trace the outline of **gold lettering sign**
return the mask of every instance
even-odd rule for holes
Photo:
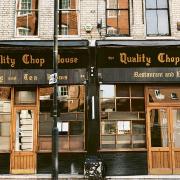
[[[6,64],[7,64],[11,66],[11,67],[15,67],[16,60],[12,58],[8,55],[0,55],[0,64],[3,64],[1,65]]]
[[[160,52],[162,53],[159,53],[157,58],[160,63],[173,63],[176,67],[178,65],[180,61],[180,57],[176,56],[174,56],[170,57],[168,54],[164,53]]]
[[[145,54],[141,54],[137,53],[136,54],[135,56],[128,56],[125,52],[121,52],[123,53],[120,53],[120,62],[123,64],[135,63],[138,64],[145,63],[146,66],[150,66],[151,62],[151,57],[146,56]]]
[[[34,75],[24,74],[23,79],[26,81],[37,81],[38,80],[37,76]]]
[[[66,58],[62,57],[61,56],[59,53],[58,58],[58,64],[77,64],[79,60],[77,57],[64,57]]]
[[[22,60],[24,64],[38,64],[41,68],[45,62],[45,59],[43,58],[38,58],[34,57],[30,54],[25,54],[22,56]]]

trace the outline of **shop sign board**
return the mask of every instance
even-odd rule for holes
[[[100,68],[118,68],[116,67],[123,68],[131,68],[144,67],[148,68],[155,67],[180,67],[180,46],[121,46],[123,47],[120,46],[116,47],[98,47],[96,52],[97,62],[97,67]]]
[[[0,51],[0,69],[52,69],[53,67],[53,49],[50,47],[11,47],[2,48],[1,46]],[[88,50],[86,49],[81,48],[73,49],[63,49],[63,48],[58,50],[58,56],[57,61],[59,70],[60,69],[64,69],[81,68],[86,68],[88,64]]]
[[[53,73],[53,70],[51,69],[22,69],[8,70],[4,69],[0,71],[0,85],[3,84],[1,85],[7,84],[5,85],[18,84],[49,84],[50,77]],[[80,69],[59,69],[58,71],[57,80],[58,84],[79,84],[83,83],[84,79],[86,75],[86,69],[84,68]]]

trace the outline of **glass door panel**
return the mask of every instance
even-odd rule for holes
[[[16,136],[15,147],[15,151],[32,151],[33,149],[33,130],[34,112],[31,110],[17,110],[16,113]]]
[[[171,124],[172,122],[172,155],[173,169],[173,173],[176,174],[180,174],[180,109],[176,108],[173,108],[171,111],[171,115],[172,119]]]
[[[11,164],[11,173],[14,174],[31,174],[36,173],[36,151],[35,153],[36,147],[35,149],[37,142],[37,119],[36,107],[19,106],[14,108],[14,113],[13,120],[14,118],[13,125],[13,131],[14,133],[12,137],[12,143]]]
[[[147,115],[149,131],[149,146],[148,150],[149,164],[149,170],[150,174],[171,174],[172,172],[171,150],[170,127],[169,108],[149,108]]]
[[[168,147],[168,123],[167,110],[165,109],[154,109],[150,111],[150,117],[151,135],[151,147]]]

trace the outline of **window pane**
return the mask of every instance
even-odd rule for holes
[[[29,90],[16,90],[15,93],[15,103],[18,104],[34,104],[36,101],[36,94],[35,90],[27,91]]]
[[[50,113],[41,113],[39,116],[39,135],[50,135],[51,137],[52,133],[53,121],[53,116],[52,118]]]
[[[7,87],[0,87],[0,100],[10,100],[11,98],[11,89]]]
[[[84,122],[78,121],[74,121],[69,123],[70,125],[69,134],[72,135],[82,135],[83,133],[83,128],[84,130],[83,123]]]
[[[146,0],[146,8],[156,8],[156,0]],[[165,0],[163,0],[163,1],[164,1]]]
[[[32,0],[34,1],[28,0],[24,1],[20,0],[22,1],[17,1],[16,12],[16,35],[19,36],[33,36],[38,35],[38,0]]]
[[[101,111],[110,112],[115,111],[115,100],[113,99],[103,99],[101,103]]]
[[[127,35],[129,34],[129,20],[128,22],[129,16],[128,11],[124,10],[120,10],[119,12],[118,10],[118,34]]]
[[[104,135],[111,134],[115,134],[116,132],[116,123],[114,122],[102,122],[102,134]]]
[[[100,97],[103,98],[111,98],[115,97],[115,85],[101,85],[100,88]]]
[[[157,0],[157,7],[160,8],[168,8],[167,0]]]
[[[129,3],[128,5],[129,1],[130,0],[118,0],[118,8],[121,9],[128,9]]]
[[[154,147],[167,147],[168,145],[168,122],[167,111],[164,109],[155,109],[150,111],[150,117],[151,133],[151,146]]]
[[[146,146],[146,139],[145,141],[146,137],[145,135],[134,135],[132,139],[133,141],[133,147],[136,148],[145,148]]]
[[[180,109],[174,109],[172,110],[173,118],[173,131],[174,129],[173,134],[174,144],[175,148],[180,148],[180,140],[179,142],[180,138]]]
[[[106,136],[108,135],[104,136],[106,135],[102,136],[101,143],[101,147],[104,148],[110,148],[114,149],[116,147],[115,142],[115,135],[110,135]]]
[[[117,0],[108,0],[107,3],[107,8],[112,9],[117,9]]]
[[[167,10],[159,10],[157,11],[158,15],[158,30],[160,35],[169,35],[169,29],[168,18],[168,14]]]
[[[154,10],[146,10],[146,16],[147,30],[147,35],[156,35],[158,34],[158,30],[157,27],[158,29],[157,25],[158,21],[157,23],[157,12]]]
[[[142,85],[132,85],[131,88],[131,97],[144,97],[144,86]]]
[[[131,136],[127,134],[128,135],[118,135],[117,138],[117,148],[131,148]]]
[[[131,101],[132,111],[144,111],[145,108],[144,99],[132,99]]]
[[[128,99],[122,98],[124,99],[117,99],[116,102],[116,107],[117,111],[130,111],[130,100]]]
[[[118,84],[117,86],[116,84],[116,96],[119,97],[129,97],[130,96],[129,91],[129,85],[122,84]]]
[[[69,139],[70,143],[69,142],[70,146],[70,150],[83,150],[84,146],[83,148],[84,143],[84,139],[83,136],[70,136],[70,141]]]

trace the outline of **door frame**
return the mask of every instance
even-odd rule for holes
[[[32,174],[36,173],[37,161],[37,138],[37,127],[38,129],[37,122],[38,115],[37,110],[37,106],[35,105],[17,105],[15,106],[14,106],[12,114],[11,133],[11,146],[10,165],[10,172],[13,174]],[[33,110],[34,114],[33,125],[33,147],[32,151],[17,151],[15,150],[16,136],[16,111],[18,110]],[[27,164],[31,164],[32,166],[32,168],[27,168]],[[21,167],[19,169],[14,167],[16,167],[16,164],[18,164],[17,167]]]
[[[151,107],[147,107],[147,143],[148,149],[148,170],[149,174],[180,174],[180,168],[176,168],[176,162],[175,152],[177,152],[177,157],[179,154],[179,159],[180,157],[180,146],[179,148],[175,148],[174,144],[175,145],[173,137],[174,130],[173,125],[173,117],[172,110],[175,109],[180,109],[180,106],[149,106]],[[149,114],[152,109],[165,109],[167,110],[168,128],[168,147],[151,147],[151,133],[150,122],[150,118]],[[160,168],[152,168],[152,152],[169,152],[169,161],[170,168],[166,169]],[[180,163],[180,158],[178,161],[177,159],[177,163]]]

